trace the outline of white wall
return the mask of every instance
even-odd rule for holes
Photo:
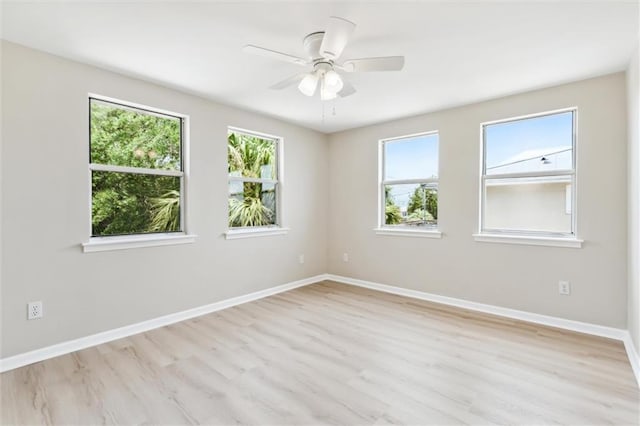
[[[640,104],[640,49],[638,45],[628,67],[627,75],[628,123],[629,134],[628,139],[628,221],[629,233],[628,256],[629,261],[628,270],[628,327],[637,352],[640,353]]]
[[[7,356],[251,292],[326,272],[326,258],[328,143],[325,135],[273,119],[224,106],[196,97],[12,44],[3,41],[2,86],[2,195],[3,199],[2,220],[2,358]],[[190,229],[199,236],[195,244],[82,254],[80,244],[89,238],[88,107],[87,96],[90,92],[187,114],[191,120]],[[226,241],[221,235],[226,229],[227,199],[226,135],[229,124],[284,137],[285,178],[284,206],[287,224],[291,229],[289,235]],[[45,316],[42,320],[26,321],[26,302],[43,300]],[[305,264],[298,264],[298,253],[305,253]]]
[[[4,119],[2,111],[4,110],[4,99],[1,82],[2,82],[4,56],[4,44],[0,42],[0,307],[2,306],[3,294],[3,285],[2,281],[3,277],[3,268],[4,260],[2,250],[2,242],[4,238],[2,226],[3,226],[3,199],[2,192],[3,184],[2,161],[3,156],[2,154],[3,150],[4,130],[3,121]],[[2,353],[2,345],[3,316],[0,312],[0,358]],[[3,8],[0,6],[0,21],[2,18]]]
[[[334,134],[330,138],[330,210],[329,269],[330,273],[480,302],[608,326],[626,328],[627,318],[627,244],[626,101],[624,72],[457,108],[384,123]],[[574,106],[578,108],[577,182],[578,236],[586,241],[582,249],[557,248],[475,242],[471,235],[478,229],[478,213],[480,162],[480,123]],[[444,235],[442,239],[414,238],[374,235],[377,216],[378,139],[438,129],[440,137],[439,226]],[[570,280],[573,294],[564,297],[558,294],[558,280]],[[349,262],[342,262],[343,252],[349,253]]]

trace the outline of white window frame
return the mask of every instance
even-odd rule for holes
[[[404,226],[392,226],[385,224],[385,212],[386,208],[385,191],[385,185],[412,184],[418,184],[435,185],[438,190],[438,210],[440,201],[439,184],[440,154],[440,139],[438,130],[431,130],[433,131],[422,132],[382,139],[379,140],[378,145],[379,172],[378,177],[378,224],[374,231],[377,235],[411,237],[441,238],[442,234],[439,230],[440,223],[439,218],[437,225],[420,229],[414,227]],[[385,153],[385,144],[397,142],[400,140],[433,135],[438,135],[438,178],[389,179],[385,179],[385,168],[386,164]]]
[[[108,165],[88,162],[88,192],[89,198],[88,209],[89,213],[88,230],[88,242],[82,243],[83,253],[157,246],[194,243],[196,236],[188,232],[189,227],[188,214],[188,168],[189,116],[174,112],[97,94],[88,93],[89,154],[91,149],[91,139],[90,135],[91,121],[91,104],[93,100],[114,105],[120,108],[135,111],[141,111],[145,113],[162,117],[180,118],[181,135],[180,160],[181,170],[168,170]],[[180,178],[180,231],[139,234],[104,236],[92,236],[92,207],[93,203],[92,186],[92,171],[101,171],[127,173],[135,173],[158,176],[174,176]]]
[[[472,234],[477,242],[505,243],[580,248],[583,241],[577,238],[577,210],[576,206],[577,200],[577,141],[578,107],[572,107],[566,108],[480,123],[480,181],[478,233]],[[572,169],[494,174],[486,175],[486,128],[492,125],[525,120],[560,114],[572,112]],[[560,177],[569,178],[572,190],[571,199],[571,231],[567,233],[547,231],[499,229],[484,227],[486,199],[486,180],[514,179],[521,180],[541,178],[546,177]]]
[[[255,131],[234,126],[228,126],[227,132],[227,136],[231,133],[237,133],[256,137],[273,141],[275,148],[275,153],[276,179],[250,178],[239,176],[231,176],[227,175],[228,183],[235,181],[274,184],[276,199],[276,213],[275,224],[263,226],[239,227],[229,227],[228,222],[228,209],[227,212],[227,230],[224,234],[227,240],[280,235],[286,235],[290,229],[284,226],[283,198],[284,188],[283,152],[284,138],[282,137],[262,132]],[[228,204],[228,192],[227,194],[227,206]]]

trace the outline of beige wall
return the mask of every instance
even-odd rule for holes
[[[2,358],[7,356],[293,281],[326,272],[326,258],[328,143],[325,135],[262,116],[220,105],[203,99],[8,43],[3,41],[2,86],[3,95],[2,128],[2,250]],[[194,244],[82,254],[80,244],[89,238],[88,109],[86,95],[90,92],[186,114],[191,118],[190,229],[199,237]],[[227,199],[226,134],[229,124],[284,137],[284,206],[287,224],[291,229],[289,235],[226,241],[221,235],[226,229]],[[35,321],[26,321],[26,302],[43,300],[45,317]],[[299,264],[297,256],[305,253],[305,264]]]
[[[566,195],[567,183],[530,183],[526,184],[497,185],[487,186],[486,191],[485,220],[485,229],[516,229],[543,230],[566,233],[571,232],[571,213],[567,214]]]
[[[203,99],[8,43],[2,42],[2,145],[1,166],[2,200],[2,259],[1,282],[2,358],[11,355],[326,272],[544,314],[624,328],[627,323],[626,129],[625,74],[616,74],[529,93],[334,134],[329,137],[270,118],[217,104]],[[79,243],[88,240],[89,175],[87,165],[87,95],[91,92],[191,115],[191,229],[199,236],[195,244],[82,254]],[[571,106],[579,108],[578,149],[578,232],[586,241],[583,249],[571,249],[480,243],[471,238],[478,226],[479,170],[479,123]],[[377,144],[379,139],[432,130],[440,131],[439,223],[444,236],[441,240],[374,235],[377,215]],[[230,125],[282,136],[285,142],[285,208],[289,235],[229,241],[220,236],[226,230],[226,128]],[[629,292],[635,292],[636,303],[629,298],[629,323],[638,318],[637,256],[631,257]],[[26,302],[42,299],[46,318],[36,321],[26,321]],[[558,296],[557,280],[571,280],[572,296]],[[639,159],[631,161],[632,184],[637,188]],[[630,85],[629,96],[637,126],[637,99]],[[635,227],[633,247],[638,248],[637,218],[628,223]],[[637,132],[628,140],[637,155]],[[637,200],[637,191],[629,191],[629,201]],[[348,263],[341,261],[344,251],[351,255]],[[300,254],[305,253],[305,265],[297,262]],[[638,326],[632,332],[638,342]]]
[[[389,122],[334,134],[330,138],[330,207],[329,272],[346,276],[485,303],[614,327],[626,328],[627,295],[626,156],[626,101],[624,72],[462,107]],[[472,235],[478,228],[480,123],[574,106],[578,108],[577,165],[578,169],[577,218],[578,236],[586,242],[582,249],[557,248],[475,242]],[[444,235],[442,239],[413,238],[377,235],[373,232],[377,217],[378,139],[438,129],[440,137],[439,225]],[[572,295],[563,297],[558,294],[558,280],[569,280],[572,285]],[[344,262],[341,255],[349,252],[349,262]]]
[[[638,353],[640,353],[640,104],[640,47],[637,46],[628,68],[627,75],[628,123],[629,132],[628,143],[628,163],[629,167],[628,174],[629,189],[628,194],[628,221],[629,233],[628,256],[629,261],[628,270],[628,327]]]

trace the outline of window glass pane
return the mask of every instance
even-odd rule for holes
[[[437,183],[430,183],[428,184],[407,184],[385,185],[385,214],[384,221],[385,225],[396,226],[429,227],[434,227],[437,225],[438,211],[438,190]]]
[[[522,178],[514,179],[486,179],[486,185],[484,215],[484,223],[485,229],[491,229],[572,233],[572,216],[567,207],[567,199],[571,199],[571,178],[567,176],[557,176],[555,177]]]
[[[276,189],[277,185],[272,183],[265,183],[245,182],[237,180],[233,180],[229,182],[229,227],[240,227],[276,225]]]
[[[573,140],[573,112],[568,112],[488,125],[484,126],[486,171],[486,175],[509,173],[532,172],[554,170],[573,170],[572,152]]]
[[[113,104],[91,99],[91,144],[90,153],[91,163],[156,169],[175,170],[181,170],[181,119],[174,117],[156,115],[140,110],[126,108]]]
[[[276,142],[271,139],[265,139],[250,135],[234,132],[230,132],[228,136],[228,158],[229,176],[236,176],[267,179],[277,179],[276,160]]]
[[[384,180],[417,179],[438,178],[438,134],[430,134],[388,141],[384,142]]]
[[[139,174],[99,171],[92,171],[92,236],[101,236],[151,233],[180,231],[180,177],[147,175]]]

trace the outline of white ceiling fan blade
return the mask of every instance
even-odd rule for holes
[[[366,58],[346,60],[341,67],[345,72],[359,72],[382,71],[397,71],[402,69],[404,65],[404,56],[392,56],[388,57]]]
[[[301,73],[290,77],[271,86],[270,85],[270,89],[279,90],[283,89],[296,84],[299,84],[302,79],[308,74],[306,73]]]
[[[278,60],[292,63],[303,66],[309,64],[305,59],[284,53],[252,45],[247,45],[243,47],[243,51],[247,53],[270,58]]]
[[[338,95],[339,96],[344,98],[353,94],[356,93],[356,89],[347,81],[343,79],[343,86],[342,90],[337,93]]]
[[[332,16],[326,29],[320,48],[320,54],[325,58],[333,60],[337,59],[342,53],[348,41],[356,26],[353,22],[338,17]]]

